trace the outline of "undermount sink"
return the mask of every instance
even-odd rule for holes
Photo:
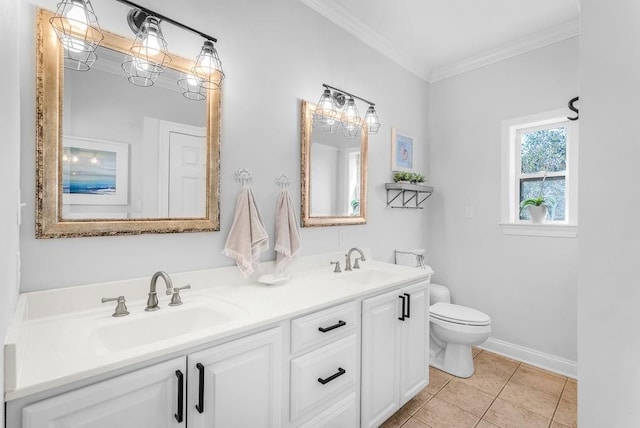
[[[397,275],[383,271],[373,269],[375,270],[362,270],[347,272],[341,274],[340,278],[346,281],[358,283],[362,284],[366,284],[391,281],[397,277]]]
[[[165,307],[156,312],[144,312],[122,318],[109,320],[109,324],[98,327],[92,335],[92,342],[96,351],[100,353],[126,350],[170,339],[227,323],[233,321],[243,314],[243,310],[233,304],[217,301],[213,304],[176,307]]]

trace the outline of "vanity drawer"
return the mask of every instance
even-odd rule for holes
[[[356,374],[358,370],[356,346],[356,335],[351,335],[333,343],[306,354],[291,361],[290,417],[292,421],[309,411],[317,408],[333,399],[338,399],[343,394],[355,391]]]
[[[335,404],[306,423],[300,426],[300,428],[352,428],[358,426],[357,419],[356,396],[355,392],[353,392]]]
[[[354,301],[353,302],[330,308],[308,315],[291,320],[291,350],[292,354],[319,346],[327,344],[338,338],[351,334],[355,331],[358,319],[358,306]]]

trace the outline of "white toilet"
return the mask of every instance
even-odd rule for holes
[[[488,315],[480,311],[459,305],[451,304],[450,293],[447,287],[436,284],[430,284],[430,360],[430,365],[458,377],[466,378],[471,376],[474,372],[474,368],[471,347],[483,343],[489,336],[491,332],[491,320]]]

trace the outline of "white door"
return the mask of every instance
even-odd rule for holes
[[[23,412],[23,428],[134,428],[147,427],[162,428],[185,427],[184,400],[186,390],[185,357],[175,359],[53,397],[24,407]]]
[[[171,132],[169,136],[169,217],[173,218],[180,217],[206,217],[206,151],[205,138],[198,136],[176,132]]]
[[[279,327],[188,355],[189,384],[188,389],[188,416],[190,428],[242,428],[279,427],[281,419],[281,369],[282,333]]]
[[[362,311],[362,356],[361,395],[361,426],[366,427],[377,427],[400,408],[399,380],[401,333],[402,300],[400,291],[394,291],[378,296],[364,300]]]
[[[410,317],[405,317],[402,331],[401,380],[400,385],[401,405],[406,403],[428,384],[428,350],[429,340],[427,312],[429,296],[426,283],[422,283],[403,288],[402,292],[408,300],[407,313]]]

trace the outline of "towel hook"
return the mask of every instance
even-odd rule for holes
[[[290,183],[290,179],[285,174],[281,174],[280,176],[275,179],[275,183],[283,190],[287,188],[288,187]]]
[[[579,100],[579,97],[573,97],[568,103],[568,108],[577,114],[576,115],[575,117],[567,117],[568,120],[574,121],[579,119],[579,112],[578,108],[576,108],[573,104]]]
[[[246,169],[244,168],[239,168],[234,174],[234,180],[239,183],[241,183],[243,187],[246,187],[247,183],[251,182],[252,178],[252,173]]]

